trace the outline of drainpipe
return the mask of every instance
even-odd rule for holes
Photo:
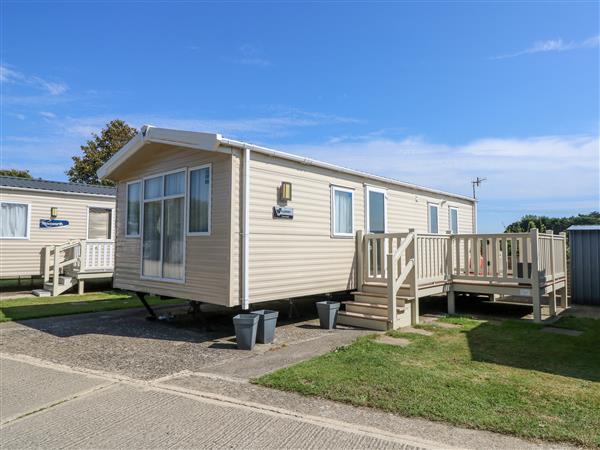
[[[250,149],[245,146],[244,151],[243,176],[243,219],[242,242],[242,251],[243,255],[242,268],[242,296],[241,300],[243,310],[249,310],[249,250],[250,228],[250,154]]]

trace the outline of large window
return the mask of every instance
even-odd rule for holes
[[[185,171],[162,175],[144,180],[143,232],[142,247],[142,275],[148,277],[172,280],[183,280],[184,276],[184,215],[185,193]]]
[[[428,232],[437,234],[439,231],[438,208],[438,204],[428,203]]]
[[[0,202],[0,238],[5,239],[29,239],[30,221],[30,205],[21,203],[5,202]]]
[[[450,207],[449,210],[449,218],[450,230],[452,234],[456,234],[459,232],[458,229],[458,208],[454,207]]]
[[[96,207],[88,207],[88,239],[93,240],[110,240],[112,237],[112,209]]]
[[[211,194],[211,168],[209,165],[189,170],[189,217],[188,230],[189,234],[207,235],[210,234]]]
[[[126,232],[126,236],[134,236],[136,237],[140,235],[141,197],[141,182],[138,181],[127,184],[127,213]]]
[[[353,212],[354,214],[353,200],[354,190],[332,186],[331,191],[331,201],[332,209],[331,213],[332,217],[332,236],[353,236],[354,230],[354,225]]]

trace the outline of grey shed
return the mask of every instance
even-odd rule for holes
[[[571,302],[581,304],[600,305],[600,225],[574,225],[566,229],[569,233],[570,258],[571,272]]]

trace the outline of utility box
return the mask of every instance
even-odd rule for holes
[[[583,304],[600,306],[600,225],[574,225],[566,229],[569,233],[570,262],[571,274],[571,303]]]

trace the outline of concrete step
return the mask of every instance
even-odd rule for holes
[[[388,310],[387,305],[380,304],[376,303],[362,302],[352,301],[345,301],[341,303],[344,303],[346,312],[351,312],[383,317],[387,318]],[[397,314],[402,314],[404,311],[404,306],[402,305],[396,307]]]
[[[346,311],[339,311],[337,321],[339,324],[375,330],[383,331],[387,331],[387,318],[366,314],[357,313]]]
[[[44,289],[36,289],[32,291],[32,294],[39,297],[50,297],[51,295],[51,291]]]

